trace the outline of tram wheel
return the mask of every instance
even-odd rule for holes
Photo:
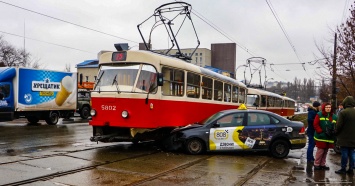
[[[203,141],[197,138],[193,138],[189,140],[188,140],[185,145],[186,151],[190,154],[196,155],[199,154],[203,153],[205,151],[205,147]]]

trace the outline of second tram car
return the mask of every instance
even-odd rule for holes
[[[153,139],[157,139],[165,134],[170,132],[173,128],[185,126],[192,123],[197,122],[221,110],[238,108],[241,103],[245,103],[246,99],[247,87],[242,83],[236,80],[197,66],[177,58],[159,54],[149,51],[128,51],[102,52],[99,57],[99,64],[100,68],[97,81],[91,95],[92,107],[91,114],[93,119],[89,122],[93,129],[93,136],[90,141],[132,141],[134,142]]]
[[[263,90],[260,89],[248,88],[247,103],[248,108],[253,109],[266,110],[272,112],[273,112],[287,118],[294,116],[294,110],[295,100],[292,99],[278,94]]]

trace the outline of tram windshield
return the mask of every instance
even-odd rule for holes
[[[151,93],[155,93],[157,89],[153,90],[156,86],[156,70],[153,66],[145,64],[119,64],[121,65],[109,66],[102,66],[100,70],[96,84],[95,91],[108,91],[129,92],[148,93],[149,90]]]
[[[260,101],[259,95],[248,94],[247,97],[247,106],[259,106],[259,99]]]

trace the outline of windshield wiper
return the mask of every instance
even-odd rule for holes
[[[100,77],[99,77],[95,86],[94,89],[95,90],[98,85],[99,84],[102,77],[105,72],[106,71],[102,71],[102,73]],[[100,94],[100,88],[99,86],[99,91],[98,91]]]
[[[113,84],[116,83],[116,85],[117,93],[121,93],[118,87],[118,83],[116,77],[117,79],[117,73],[114,78],[111,86],[115,85]]]

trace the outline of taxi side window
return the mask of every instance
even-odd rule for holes
[[[269,125],[271,124],[271,120],[269,116],[267,114],[259,113],[248,113],[248,121],[247,125],[250,126],[265,125]]]
[[[217,119],[217,123],[221,126],[219,127],[232,127],[241,126],[243,125],[244,113],[237,113],[235,114],[228,115],[224,117],[223,117],[218,120]]]
[[[271,116],[270,119],[271,117],[271,122],[272,124],[276,124],[280,123],[280,120],[276,119],[276,118]]]

